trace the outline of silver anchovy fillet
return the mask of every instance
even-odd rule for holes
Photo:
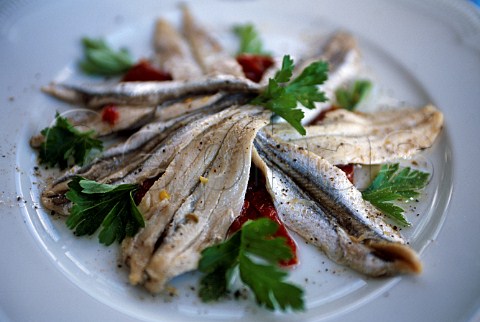
[[[360,191],[350,182],[344,172],[324,159],[296,145],[285,145],[263,133],[259,133],[255,141],[256,148],[264,154],[273,163],[284,171],[307,192],[324,207],[324,211],[337,218],[339,222],[348,226],[350,233],[360,240],[367,239],[381,239],[399,242],[403,242],[403,237],[389,225],[384,222],[382,214],[362,198]]]
[[[214,93],[221,91],[240,93],[238,92],[253,93],[257,93],[262,90],[262,86],[243,77],[239,77],[228,75],[217,75],[186,81],[139,82],[124,82],[116,84],[99,84],[81,85],[51,84],[43,88],[43,91],[67,102],[77,104],[82,104],[91,108],[99,108],[107,104],[139,105],[142,106],[157,105],[169,100],[190,96],[203,94]]]
[[[196,138],[183,150],[177,154],[164,173],[155,183],[146,194],[139,206],[147,221],[146,227],[134,237],[123,242],[123,255],[130,268],[130,280],[132,284],[143,283],[152,292],[159,292],[168,280],[186,271],[195,269],[201,252],[206,247],[223,239],[231,223],[240,213],[249,176],[252,142],[258,129],[267,124],[268,119],[259,108],[242,106],[238,112]],[[170,197],[162,199],[161,194],[163,190]],[[200,177],[206,178],[202,183]]]
[[[396,275],[403,273],[419,273],[422,267],[416,252],[404,244],[404,240],[390,225],[383,221],[381,215],[367,202],[363,201],[359,192],[351,185],[343,172],[326,161],[301,149],[285,151],[280,147],[259,135],[255,142],[256,151],[253,155],[254,164],[266,175],[266,183],[280,217],[288,228],[296,232],[308,242],[318,247],[331,259],[337,263],[344,265],[370,276]],[[277,157],[281,152],[283,157]]]

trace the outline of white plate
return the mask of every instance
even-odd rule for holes
[[[28,147],[28,138],[49,124],[56,110],[65,110],[66,106],[41,94],[38,88],[52,80],[84,80],[76,73],[75,62],[80,56],[79,38],[84,35],[107,37],[113,44],[128,46],[137,58],[148,55],[153,19],[160,16],[175,20],[179,18],[176,1],[111,1],[95,2],[25,1],[0,3],[0,59],[2,67],[0,77],[1,123],[0,154],[0,235],[2,262],[0,266],[0,321],[84,321],[88,320],[117,321],[155,320],[160,321],[322,321],[326,320],[351,321],[383,320],[394,321],[458,321],[474,319],[480,305],[480,263],[478,256],[480,217],[478,212],[480,189],[476,183],[480,174],[476,161],[480,155],[479,133],[480,71],[480,14],[471,6],[461,1],[361,1],[205,1],[190,3],[193,13],[211,28],[221,33],[226,44],[232,46],[232,39],[227,36],[229,27],[235,23],[254,22],[266,40],[266,46],[278,52],[293,53],[302,50],[305,42],[311,42],[317,34],[340,27],[349,30],[357,36],[366,61],[392,95],[415,105],[433,102],[445,113],[446,128],[437,144],[423,158],[434,174],[424,202],[415,210],[422,215],[415,221],[415,228],[406,232],[414,248],[421,252],[425,272],[419,276],[377,280],[369,280],[332,264],[316,251],[302,244],[300,255],[302,265],[291,274],[292,279],[306,288],[308,310],[301,314],[275,314],[259,309],[250,301],[240,300],[211,305],[201,304],[190,287],[196,286],[196,275],[190,274],[174,281],[179,295],[152,297],[141,290],[127,285],[125,271],[116,267],[116,247],[100,247],[94,239],[77,239],[56,219],[38,207],[39,179],[33,173],[37,154]]]

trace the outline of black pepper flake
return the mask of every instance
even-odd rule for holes
[[[234,293],[234,297],[237,301],[241,296],[241,294],[240,290],[236,290]]]

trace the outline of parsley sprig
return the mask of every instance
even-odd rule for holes
[[[265,55],[270,55],[268,52],[264,51],[262,41],[258,32],[255,28],[253,24],[247,23],[248,24],[234,26],[233,31],[240,41],[240,45],[237,54],[242,54]]]
[[[362,101],[366,99],[372,88],[372,83],[368,80],[357,80],[348,88],[338,88],[335,92],[336,100],[338,105],[343,108],[351,111],[355,110]]]
[[[284,281],[288,273],[278,268],[278,263],[292,258],[292,252],[282,237],[273,237],[278,228],[278,224],[267,218],[263,218],[253,221],[248,221],[231,238],[220,244],[205,249],[202,253],[202,257],[199,263],[199,270],[206,274],[201,280],[201,286],[199,294],[203,301],[211,301],[216,300],[225,294],[233,280],[238,273],[242,282],[246,284],[254,293],[257,303],[271,310],[277,309],[284,310],[304,310],[303,290],[296,286]]]
[[[400,168],[399,163],[393,164],[386,164],[382,166],[379,172],[368,188],[362,192],[363,198],[371,203],[389,217],[403,225],[410,226],[410,223],[404,215],[404,209],[392,202],[397,201],[404,201],[418,196],[421,190],[427,185],[429,177],[429,173],[423,172],[418,170],[414,170],[408,167]]]
[[[88,158],[91,151],[96,150],[102,151],[103,145],[100,140],[93,138],[94,131],[90,131],[82,132],[78,130],[65,118],[56,113],[56,122],[54,126],[42,130],[41,133],[45,139],[40,146],[39,154],[40,162],[54,167],[57,163],[62,170],[73,163],[82,165]]]
[[[110,76],[117,75],[125,72],[133,66],[133,60],[127,49],[120,49],[119,51],[115,51],[111,48],[108,45],[102,38],[96,39],[84,37],[82,41],[84,52],[84,59],[79,64],[80,68],[86,73],[91,75]]]
[[[98,237],[101,244],[110,245],[116,240],[120,243],[127,236],[132,236],[137,232],[139,228],[145,226],[144,220],[133,199],[133,193],[140,187],[135,184],[126,184],[116,185],[102,184],[76,176],[68,184],[69,190],[66,194],[67,199],[73,202],[73,206],[66,222],[67,227],[73,230],[74,228],[76,236],[93,235],[101,226],[101,230]]]
[[[305,135],[306,131],[301,122],[304,116],[304,112],[296,105],[299,103],[309,109],[315,109],[315,102],[322,102],[326,101],[325,93],[319,90],[318,86],[324,83],[327,78],[328,66],[327,62],[319,61],[315,62],[306,67],[299,76],[292,80],[291,79],[294,67],[294,63],[289,55],[284,55],[281,68],[274,77],[269,79],[269,83],[265,91],[253,100],[252,103],[266,107],[284,119],[294,127],[300,134]]]

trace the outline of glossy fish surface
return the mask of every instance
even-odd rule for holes
[[[130,268],[130,282],[134,284],[143,283],[152,292],[159,292],[168,280],[186,271],[195,269],[201,252],[206,247],[225,238],[227,230],[241,209],[249,174],[252,144],[256,132],[268,122],[268,117],[263,116],[260,109],[252,107],[243,109],[220,122],[196,138],[175,157],[162,175],[148,191],[139,206],[147,221],[146,227],[133,238],[125,240],[123,244],[123,256]],[[159,200],[159,195],[162,191],[170,197]],[[234,156],[228,151],[239,151]],[[208,179],[200,181],[200,177]]]
[[[137,105],[141,106],[156,105],[169,100],[195,95],[214,93],[221,91],[239,93],[239,92],[252,93],[258,93],[263,87],[256,83],[252,82],[245,78],[228,75],[215,75],[217,76],[204,77],[193,80],[183,81],[141,82],[126,82],[115,84],[101,84],[77,85],[57,84],[53,83],[43,88],[43,91],[53,96],[70,103],[77,104],[81,104],[91,108],[99,108],[107,104]]]
[[[286,143],[292,143],[323,157],[333,164],[380,164],[410,157],[423,150],[432,146],[443,127],[443,115],[434,105],[428,105],[420,109],[408,108],[387,110],[373,113],[350,112],[344,109],[335,110],[327,113],[324,119],[316,125],[306,126],[306,135],[302,136],[287,124],[277,124],[267,127],[263,130]]]
[[[267,186],[281,218],[287,226],[308,241],[321,249],[326,255],[337,263],[345,265],[365,274],[373,276],[392,275],[403,273],[417,273],[421,271],[421,264],[415,252],[406,245],[402,236],[384,220],[382,215],[371,205],[362,199],[361,194],[349,181],[345,174],[327,161],[297,146],[284,146],[260,133],[255,142],[255,147],[258,154],[254,155],[254,162],[266,176]]]

